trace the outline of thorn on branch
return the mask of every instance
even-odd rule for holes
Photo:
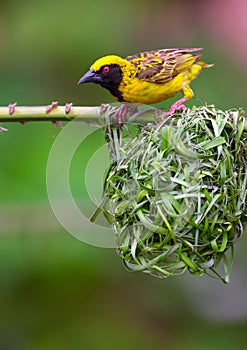
[[[65,108],[65,114],[69,114],[73,105],[73,103],[66,103]]]
[[[63,127],[60,121],[53,121],[51,122],[59,128],[62,129]]]
[[[7,132],[8,130],[8,129],[1,126],[0,127],[0,132]]]
[[[46,114],[50,113],[51,112],[58,107],[58,102],[56,101],[57,102],[52,102],[51,104],[46,106]]]
[[[60,121],[52,121],[52,137],[56,136],[55,135],[55,131],[54,126],[55,124],[58,128],[62,129],[63,127]]]
[[[15,112],[15,108],[17,104],[18,103],[12,103],[14,104],[9,104],[8,107],[9,111],[9,115],[13,115]]]

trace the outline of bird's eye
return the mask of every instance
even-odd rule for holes
[[[103,71],[103,73],[108,73],[110,70],[109,66],[104,66]]]

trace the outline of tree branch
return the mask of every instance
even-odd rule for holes
[[[58,102],[53,102],[49,105],[45,106],[18,106],[15,104],[11,104],[7,107],[0,107],[0,123],[11,122],[19,122],[24,123],[32,121],[32,122],[47,121],[55,122],[56,123],[62,121],[70,121],[75,119],[79,121],[83,121],[89,123],[99,123],[99,117],[101,113],[104,113],[104,105],[95,107],[90,106],[86,107],[82,106],[72,106],[71,102],[63,106],[58,106]],[[151,116],[151,114],[146,113],[138,115],[138,123],[145,124],[154,120]]]
[[[71,104],[67,104],[64,106],[58,106],[56,102],[54,102],[50,105],[46,106],[16,106],[16,104],[11,104],[7,107],[0,107],[0,123],[7,122],[23,122],[21,123],[32,121],[50,121],[54,122],[63,121],[69,121],[77,118],[80,120],[87,122],[97,122],[99,117],[98,115],[99,107],[72,107]]]
[[[58,102],[53,102],[49,105],[45,106],[18,106],[15,104],[11,104],[6,107],[0,107],[0,123],[13,122],[17,122],[24,123],[32,121],[32,122],[49,121],[56,123],[58,123],[61,121],[70,121],[75,119],[79,121],[83,121],[87,123],[92,123],[98,124],[101,112],[104,112],[104,105],[98,107],[86,106],[88,107],[80,106],[72,106],[72,103],[68,103],[64,106],[58,106]],[[141,113],[138,117],[138,123],[143,124],[154,121],[153,109],[149,111],[153,113]],[[247,118],[245,118],[244,129],[247,130]],[[0,129],[5,130],[2,126]]]

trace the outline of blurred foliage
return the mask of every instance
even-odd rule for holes
[[[0,228],[0,348],[5,350],[40,349],[110,349],[170,347],[174,349],[224,349],[243,346],[246,341],[246,299],[247,281],[244,272],[246,241],[236,247],[243,255],[237,253],[231,286],[224,286],[215,281],[193,277],[164,281],[156,280],[146,276],[127,273],[113,250],[90,247],[76,240],[55,225],[56,219],[52,217],[47,197],[45,177],[47,159],[54,140],[51,125],[38,124],[16,125],[8,123],[9,132],[0,134],[1,167]],[[215,67],[205,72],[192,84],[196,96],[188,105],[199,104],[203,102],[214,103],[220,108],[224,109],[237,106],[247,108],[246,95],[246,71],[208,34],[208,28],[201,24],[200,1],[157,1],[140,0],[134,1],[93,0],[62,2],[57,0],[25,1],[10,0],[1,3],[0,24],[1,35],[0,40],[1,49],[0,58],[1,75],[0,84],[0,105],[16,102],[21,105],[42,105],[58,100],[60,104],[72,102],[76,105],[95,105],[112,101],[108,92],[95,85],[77,86],[77,81],[95,59],[105,54],[114,53],[124,56],[147,49],[170,47],[204,47],[203,56],[208,63],[215,62]],[[72,187],[75,197],[88,200],[85,188],[81,184],[81,179],[92,150],[104,141],[96,133],[94,138],[89,139],[87,147],[79,150],[72,168]],[[211,1],[208,6],[208,11],[214,11]],[[244,33],[238,39],[240,43],[244,40]],[[167,101],[163,105],[168,107],[171,101]]]

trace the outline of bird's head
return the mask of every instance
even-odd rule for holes
[[[123,70],[127,61],[118,56],[110,55],[99,59],[91,66],[89,71],[79,80],[78,84],[84,83],[91,82],[98,84],[108,89],[114,86],[119,85],[122,80],[123,76]]]

